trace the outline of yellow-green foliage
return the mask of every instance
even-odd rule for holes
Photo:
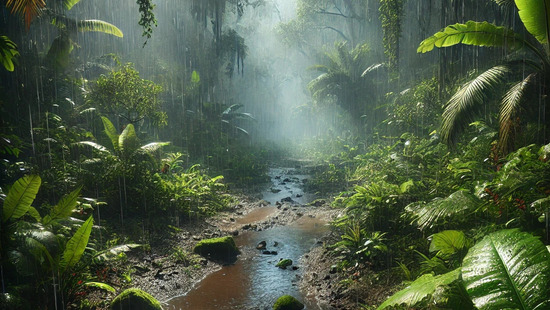
[[[162,307],[159,301],[146,292],[136,288],[131,288],[124,291],[115,298],[112,303],[110,307],[111,310],[127,309],[140,310],[162,310]]]
[[[284,295],[280,297],[279,297],[275,303],[273,307],[274,310],[299,310],[304,309],[304,305],[302,303],[292,296],[288,295]]]
[[[236,246],[233,238],[229,236],[224,237],[207,239],[199,241],[193,250],[195,253],[218,260],[228,260],[233,258],[240,253]]]

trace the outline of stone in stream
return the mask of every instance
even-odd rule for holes
[[[294,297],[289,295],[284,295],[280,297],[279,297],[273,306],[273,310],[300,310],[304,309],[305,306],[299,301]]]
[[[258,243],[256,247],[256,249],[257,249],[261,250],[266,249],[266,245],[267,245],[266,241],[262,241]]]
[[[282,269],[286,269],[286,267],[291,266],[293,263],[294,262],[290,259],[282,259],[282,257],[276,265],[276,267],[278,267]]]
[[[277,255],[278,253],[279,252],[275,251],[264,250],[262,253],[262,254],[267,255]]]
[[[234,240],[230,235],[225,237],[216,238],[208,239],[204,239],[198,242],[194,248],[193,252],[205,257],[215,260],[225,262],[234,262],[237,256],[240,252],[236,246]]]

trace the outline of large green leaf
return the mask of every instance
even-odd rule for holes
[[[118,142],[120,150],[123,156],[124,155],[128,155],[138,149],[139,144],[138,140],[133,124],[128,124],[119,137],[119,141]]]
[[[44,219],[44,224],[48,224],[52,221],[68,218],[72,213],[77,204],[77,200],[79,196],[82,187],[80,187],[75,190],[61,198],[57,205],[55,205],[51,211]]]
[[[147,153],[152,153],[156,151],[162,147],[170,144],[170,142],[154,142],[147,144],[140,147],[141,150]]]
[[[550,0],[514,0],[519,11],[519,15],[526,29],[541,43],[548,43],[548,32],[550,12]]]
[[[439,252],[437,253],[444,256],[448,255],[452,255],[458,252],[468,248],[470,245],[470,241],[463,232],[454,230],[447,230],[433,235],[431,243],[429,249],[430,252]]]
[[[465,287],[476,307],[481,310],[520,309],[541,310],[550,308],[550,254],[542,242],[530,234],[515,229],[498,231],[487,236],[473,247],[464,259],[462,268]]]
[[[115,26],[107,22],[99,20],[82,20],[77,22],[77,27],[78,31],[83,32],[88,32],[92,31],[96,32],[100,32],[113,35],[119,37],[123,37],[123,34],[121,30]]]
[[[469,21],[464,24],[459,23],[450,25],[421,42],[417,50],[418,53],[425,53],[430,51],[437,47],[448,47],[459,44],[464,44],[468,45],[492,47],[500,47],[519,48],[523,46],[524,42],[522,37],[509,28],[498,26],[488,22],[481,22]]]
[[[91,215],[79,228],[67,243],[60,262],[59,265],[61,273],[74,266],[79,262],[82,255],[88,243],[91,232],[93,225],[93,218]]]
[[[29,175],[19,179],[12,185],[4,202],[2,216],[2,222],[6,222],[11,219],[17,219],[26,214],[35,198],[41,184],[41,178],[36,175]]]
[[[115,127],[112,123],[107,117],[101,116],[102,122],[104,126],[104,131],[111,141],[114,150],[118,152],[119,146],[118,139],[119,141],[119,136]]]
[[[412,307],[426,298],[428,298],[434,294],[439,287],[448,285],[455,281],[460,279],[460,268],[456,269],[443,275],[435,276],[431,274],[426,274],[417,279],[406,288],[396,293],[389,298],[381,305],[377,309],[379,310],[384,309],[390,306],[396,306],[404,304],[410,307]]]

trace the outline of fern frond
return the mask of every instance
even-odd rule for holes
[[[417,225],[422,230],[433,227],[435,223],[442,219],[451,217],[465,212],[465,211],[474,209],[478,203],[476,197],[463,190],[460,190],[453,193],[449,196],[445,198],[436,198],[432,201],[428,203],[416,202],[408,205],[405,209],[412,218],[412,223]]]
[[[449,144],[454,144],[456,138],[473,119],[476,114],[484,103],[488,100],[488,94],[496,89],[500,85],[504,83],[506,77],[511,71],[510,67],[506,65],[500,65],[489,69],[470,81],[463,85],[463,87],[452,96],[442,115],[442,140]]]

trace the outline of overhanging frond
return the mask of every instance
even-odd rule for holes
[[[461,89],[451,97],[442,115],[442,140],[449,144],[453,144],[457,137],[472,120],[481,107],[487,100],[489,93],[494,91],[496,87],[504,82],[506,77],[511,71],[508,65],[500,65],[489,69],[470,81],[463,85]]]
[[[113,35],[119,37],[123,37],[123,34],[121,30],[115,26],[107,22],[99,20],[83,20],[77,22],[77,27],[78,31],[83,32],[87,32],[91,31],[96,32],[100,32]]]
[[[488,22],[481,22],[469,21],[464,24],[459,23],[448,26],[430,37],[421,42],[417,50],[418,53],[425,53],[430,51],[437,47],[448,47],[460,44],[491,47],[499,47],[520,48],[526,43],[521,36],[509,28],[498,26]]]
[[[550,9],[550,0],[515,0],[515,3],[518,9],[520,18],[522,21],[526,29],[542,44],[548,43],[548,29],[550,25],[549,17]]]

